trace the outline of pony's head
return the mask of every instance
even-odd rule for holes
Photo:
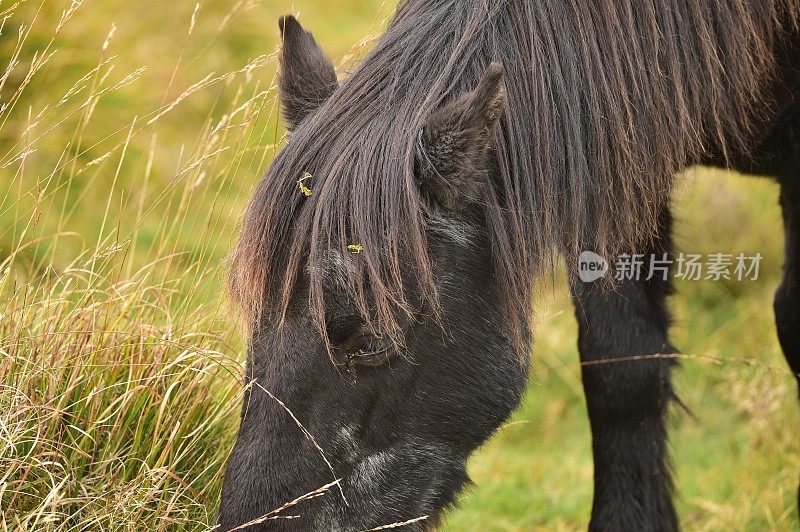
[[[285,148],[275,159],[250,204],[232,266],[231,294],[248,316],[250,339],[246,395],[238,443],[229,463],[219,520],[227,528],[265,517],[260,526],[306,530],[361,530],[414,519],[416,529],[430,526],[468,480],[464,466],[469,455],[491,435],[519,403],[527,373],[527,312],[509,301],[496,273],[490,235],[498,222],[497,162],[492,145],[505,103],[503,68],[489,63],[470,91],[409,107],[405,80],[390,72],[383,79],[349,78],[340,87],[332,64],[294,17],[281,19],[282,38],[280,90],[284,116],[290,132]],[[335,485],[280,512],[280,507],[335,481]]]

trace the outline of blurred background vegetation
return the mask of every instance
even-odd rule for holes
[[[225,258],[249,193],[284,136],[275,98],[277,17],[289,11],[299,15],[346,75],[391,14],[396,1],[362,0],[217,0],[173,2],[34,0],[0,2],[0,524],[5,530],[130,529],[205,529],[213,518],[222,469],[234,437],[243,355],[239,329],[227,314],[220,287]],[[678,246],[689,253],[761,253],[764,257],[759,282],[682,282],[673,300],[675,344],[687,355],[676,375],[677,391],[695,416],[676,410],[672,415],[672,440],[680,516],[687,530],[800,530],[794,502],[800,462],[800,421],[795,384],[783,361],[774,332],[771,303],[782,265],[782,232],[775,184],[708,170],[687,171],[676,197]],[[443,530],[573,530],[587,527],[592,495],[591,447],[576,351],[576,327],[563,283],[543,284],[537,306],[534,374],[523,407],[469,463],[474,483],[444,523]]]

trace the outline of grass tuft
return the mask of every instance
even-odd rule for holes
[[[216,328],[202,312],[177,317],[159,303],[167,297],[162,290],[133,279],[118,283],[98,283],[87,271],[68,271],[48,284],[5,286],[3,319],[0,323],[0,478],[3,529],[12,530],[60,530],[175,529],[210,523],[227,449],[218,442],[230,440],[236,413],[238,363],[223,354],[231,349],[218,334],[210,333]]]

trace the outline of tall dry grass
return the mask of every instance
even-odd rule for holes
[[[235,412],[237,363],[228,358],[233,351],[217,333],[195,331],[214,331],[213,317],[199,312],[171,311],[163,304],[172,296],[170,287],[149,285],[146,269],[124,282],[98,276],[85,263],[63,272],[46,283],[15,283],[9,269],[3,277],[3,310],[0,330],[0,473],[3,529],[11,530],[94,530],[141,529],[164,530],[209,524]]]
[[[212,523],[221,477],[238,415],[241,346],[218,294],[224,256],[247,185],[237,186],[237,174],[258,175],[280,134],[274,118],[273,54],[258,54],[233,63],[236,68],[219,72],[187,68],[195,49],[222,35],[250,7],[241,2],[219,9],[192,2],[164,13],[181,37],[166,57],[139,55],[140,36],[99,13],[109,4],[43,1],[0,2],[0,258],[0,528],[6,530],[164,530],[205,529]]]

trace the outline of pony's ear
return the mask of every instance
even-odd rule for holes
[[[416,155],[416,173],[423,194],[445,209],[453,211],[461,211],[480,200],[483,187],[487,186],[493,135],[495,128],[505,108],[506,98],[503,80],[503,66],[493,62],[474,90],[431,114],[422,131]]]
[[[305,118],[325,102],[338,87],[338,83],[334,67],[331,61],[319,47],[312,34],[304,29],[294,16],[289,15],[278,19],[283,43],[279,57],[281,69],[279,80],[280,95],[284,117],[290,130],[294,129]]]

